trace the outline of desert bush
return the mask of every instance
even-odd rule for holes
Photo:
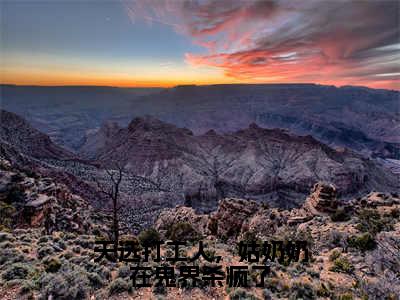
[[[351,219],[351,217],[346,211],[344,208],[338,208],[331,216],[331,220],[334,222],[343,222],[347,221]]]
[[[155,229],[151,228],[141,232],[138,237],[139,241],[142,246],[146,245],[149,246],[155,246],[160,240],[160,235]]]
[[[96,289],[103,287],[105,284],[104,280],[102,278],[99,274],[95,273],[88,273],[87,276],[89,280],[90,284],[90,286]]]
[[[327,298],[331,296],[331,294],[329,290],[325,285],[326,284],[321,283],[317,289],[316,291],[316,295],[319,297],[323,297]]]
[[[66,245],[64,241],[61,240],[57,242],[56,243],[55,245],[59,248],[63,250],[67,249],[66,248]]]
[[[53,273],[57,272],[61,267],[61,262],[58,258],[54,257],[47,259],[42,262],[45,264],[45,268],[46,272]]]
[[[37,252],[37,256],[39,259],[43,259],[45,257],[53,254],[54,253],[54,249],[51,247],[47,245],[43,246],[45,247],[38,248],[40,249]]]
[[[14,206],[6,203],[2,201],[0,201],[0,225],[1,225],[5,228],[10,228],[12,225],[13,221],[13,217],[16,212],[16,210]]]
[[[32,238],[27,234],[25,234],[21,236],[20,239],[22,242],[32,243]]]
[[[129,266],[125,265],[118,268],[117,277],[122,278],[124,278],[130,276],[132,273]]]
[[[9,227],[2,224],[0,224],[0,232],[6,232],[8,233],[12,231],[13,230]]]
[[[199,240],[202,236],[194,229],[190,223],[184,222],[179,222],[175,224],[174,224],[167,230],[166,237],[174,241],[186,241],[193,242]]]
[[[83,266],[87,272],[91,273],[95,273],[100,275],[103,280],[104,281],[105,281],[111,278],[111,273],[109,269],[105,266],[100,265],[92,261],[85,261],[85,262],[83,265]]]
[[[65,234],[64,239],[67,240],[71,240],[76,239],[77,235],[76,234],[72,232],[69,232]]]
[[[30,293],[37,288],[36,284],[31,280],[25,280],[21,283],[20,287],[21,286],[19,291],[20,295],[24,295]]]
[[[0,243],[0,248],[6,249],[9,248],[14,248],[14,247],[13,243],[12,243],[8,241]]]
[[[47,273],[40,278],[39,282],[40,282],[42,300],[51,297],[54,299],[76,300],[81,299],[85,299],[87,295],[89,287],[89,281],[87,277],[87,273],[85,271],[78,267],[68,264],[63,266],[58,273]]]
[[[32,271],[31,267],[29,265],[21,263],[15,263],[6,268],[2,275],[2,278],[7,281],[13,280],[16,279],[26,279],[30,271]]]
[[[400,209],[398,208],[393,208],[390,212],[390,217],[395,218],[400,218]]]
[[[313,287],[310,284],[302,282],[294,282],[291,287],[290,290],[290,295],[289,299],[315,299],[316,297]]]
[[[241,241],[242,241],[246,244],[256,242],[261,242],[257,237],[256,233],[252,231],[247,231],[242,234]]]
[[[374,238],[371,234],[367,232],[360,235],[349,237],[348,241],[348,245],[351,247],[356,248],[363,252],[370,250],[372,250],[376,247],[376,243]]]
[[[83,248],[88,249],[92,249],[94,245],[94,241],[88,236],[84,235],[80,236],[79,236],[76,241],[76,244],[80,245]]]
[[[375,210],[371,209],[363,209],[358,213],[359,224],[357,224],[357,229],[358,229],[363,232],[368,232],[372,235],[375,235],[380,232],[383,231],[393,230],[393,226],[392,222],[393,220],[389,218],[382,218],[379,213]]]
[[[15,239],[12,234],[4,232],[0,232],[0,242],[11,241],[15,241]]]
[[[23,255],[17,250],[14,248],[5,248],[1,247],[0,250],[0,266],[7,265],[19,262],[23,262],[25,259]]]
[[[345,273],[350,274],[354,271],[354,266],[349,262],[347,258],[343,257],[339,257],[333,261],[333,265],[330,269],[330,271],[337,272]]]
[[[161,283],[154,283],[152,287],[152,292],[155,294],[159,295],[163,295],[167,294],[167,290],[164,284],[163,283],[159,284]]]
[[[74,246],[73,248],[72,246],[72,251],[78,254],[80,253],[82,249],[81,248],[80,246]]]
[[[264,289],[263,292],[263,296],[264,300],[272,300],[272,294],[270,290],[266,289]]]
[[[232,300],[259,300],[259,298],[242,288],[235,288],[229,295],[229,299]]]
[[[329,258],[329,260],[333,262],[334,261],[341,256],[341,253],[337,250],[333,250],[330,255]]]
[[[72,258],[74,255],[71,251],[67,250],[68,251],[65,251],[59,256],[62,257],[68,260]]]
[[[112,295],[121,293],[127,291],[129,291],[130,287],[128,283],[124,279],[120,278],[118,278],[116,279],[110,283],[109,288],[109,294]]]
[[[348,293],[340,295],[338,297],[339,300],[353,300],[354,298],[352,294]]]
[[[331,247],[335,248],[336,247],[340,247],[345,248],[347,245],[347,234],[335,230],[331,230],[329,234],[328,239],[329,242],[328,243]]]
[[[44,235],[40,237],[37,242],[39,244],[47,243],[47,242],[51,241],[51,236],[47,235]]]

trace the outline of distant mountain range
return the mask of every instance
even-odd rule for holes
[[[345,147],[368,156],[396,159],[400,159],[400,133],[399,92],[395,91],[346,86],[341,88],[311,84],[285,84],[245,85],[180,86],[169,89],[137,89],[97,87],[50,87],[2,86],[2,107],[23,116],[35,127],[49,135],[56,143],[74,151],[86,151],[82,147],[87,147],[92,135],[107,121],[116,122],[121,126],[127,126],[133,118],[148,115],[180,127],[188,128],[196,134],[202,134],[211,129],[222,133],[231,132],[248,127],[252,122],[266,128],[285,128],[298,135],[311,135],[318,140],[334,148]]]

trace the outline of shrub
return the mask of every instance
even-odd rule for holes
[[[31,270],[31,269],[28,265],[21,263],[14,263],[4,271],[3,275],[2,273],[2,278],[7,281],[8,281],[16,279],[25,279],[28,275]]]
[[[390,212],[390,216],[393,218],[400,218],[400,209],[398,208],[393,208]]]
[[[146,245],[149,246],[155,246],[160,240],[160,235],[155,229],[151,228],[141,232],[138,237],[139,241],[142,246]]]
[[[333,250],[330,255],[329,258],[330,261],[334,261],[338,258],[340,257],[341,253],[337,250]]]
[[[53,273],[57,272],[60,268],[61,267],[61,263],[59,259],[54,257],[45,261],[46,266],[45,267],[46,272]]]
[[[0,201],[0,225],[4,226],[6,228],[12,227],[11,226],[13,222],[13,217],[16,211],[15,207],[11,205],[4,202]]]
[[[74,255],[71,251],[68,250],[64,252],[59,256],[62,257],[68,260],[72,258]]]
[[[124,278],[130,276],[132,273],[129,266],[125,265],[121,267],[118,270],[118,272],[117,277],[122,278]]]
[[[4,232],[0,232],[0,242],[10,241],[14,241],[15,239],[12,234]]]
[[[104,281],[109,279],[111,278],[111,274],[110,270],[106,267],[98,264],[92,261],[86,261],[86,263],[84,265],[85,270],[90,273],[95,273],[99,275]]]
[[[356,228],[363,232],[369,232],[370,234],[375,235],[380,232],[384,230],[391,230],[393,229],[392,220],[389,218],[384,218],[384,220],[376,210],[368,209],[365,209],[361,210],[358,216],[359,220],[359,223]]]
[[[109,290],[109,294],[112,295],[124,292],[129,290],[129,285],[126,281],[121,278],[118,278],[116,279],[110,283]]]
[[[369,250],[373,250],[376,246],[376,242],[371,234],[367,232],[367,233],[362,234],[357,236],[353,236],[348,239],[348,245],[351,247],[359,249],[359,250],[364,252]]]
[[[256,297],[256,296],[249,292],[241,288],[235,288],[229,295],[229,299],[232,300],[257,300],[260,299]]]
[[[36,289],[36,286],[34,282],[30,280],[24,280],[23,283],[22,283],[19,291],[20,295],[24,295],[29,293]]]
[[[2,224],[0,224],[0,232],[11,232],[12,230],[11,228]]]
[[[199,238],[201,238],[200,234],[192,227],[192,225],[186,222],[179,222],[177,223],[172,225],[168,230],[166,234],[167,238],[172,240],[175,241],[186,241],[193,242],[199,240]]]
[[[299,282],[294,282],[291,288],[290,295],[289,299],[315,299],[315,294],[313,289],[311,285],[307,283]]]
[[[69,232],[66,234],[65,235],[64,239],[67,240],[71,240],[76,238],[77,236],[75,233]]]
[[[324,298],[330,297],[330,292],[328,288],[327,288],[322,282],[316,291],[317,296],[322,297],[326,297]]]
[[[23,262],[25,260],[23,255],[20,252],[13,248],[0,248],[0,266],[2,265],[15,263],[19,262]]]
[[[98,289],[99,288],[103,287],[105,284],[103,280],[99,274],[95,273],[88,273],[88,278],[90,282],[91,287]]]
[[[270,290],[266,289],[265,290],[264,288],[263,293],[264,300],[272,300],[272,294]]]
[[[54,253],[54,249],[51,247],[46,245],[46,246],[43,247],[38,250],[37,255],[39,259],[41,259],[45,257]]]
[[[252,243],[254,242],[258,242],[258,239],[256,233],[251,231],[247,231],[243,233],[241,241],[242,241],[246,244]]]
[[[77,238],[76,243],[82,247],[83,248],[88,249],[92,249],[94,245],[94,241],[88,236],[84,235]]]
[[[338,208],[331,216],[331,220],[334,222],[343,222],[347,221],[351,219],[350,215],[346,212],[346,210],[342,208]]]
[[[47,235],[44,235],[39,238],[37,243],[40,244],[46,243],[51,240],[51,237]]]
[[[54,245],[63,250],[67,249],[66,248],[66,245],[64,241],[61,240],[59,241]]]
[[[339,295],[338,299],[341,300],[352,300],[354,299],[352,294],[346,293],[348,294],[345,294]]]
[[[72,251],[79,254],[81,251],[81,247],[79,246],[74,246],[72,249]]]
[[[81,268],[72,266],[68,264],[63,266],[58,273],[47,273],[40,278],[41,296],[46,299],[50,297],[54,299],[70,299],[72,300],[85,299],[88,293],[89,281],[85,273]]]
[[[345,273],[350,274],[354,271],[354,266],[349,262],[347,258],[343,257],[338,257],[340,258],[335,259],[333,263],[333,265],[330,269],[330,271],[337,272]]]
[[[161,295],[165,295],[167,292],[167,290],[164,284],[163,283],[159,284],[161,283],[155,283],[154,285],[153,283],[152,292],[155,294]]]

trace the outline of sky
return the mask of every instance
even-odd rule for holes
[[[377,0],[310,0],[306,1],[288,0],[265,1],[253,0],[178,1],[154,0],[121,1],[117,0],[73,0],[13,1],[1,0],[1,83],[32,85],[97,85],[120,86],[160,86],[167,87],[182,84],[255,83],[314,83],[334,85],[361,85],[377,88],[400,89],[400,1]]]

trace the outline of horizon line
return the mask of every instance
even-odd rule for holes
[[[353,85],[349,84],[345,85],[323,84],[310,82],[306,83],[299,83],[293,82],[291,83],[226,83],[204,84],[182,84],[167,86],[143,86],[139,85],[135,86],[124,86],[102,85],[94,85],[90,84],[82,85],[69,84],[61,85],[51,85],[29,84],[1,83],[0,82],[0,86],[5,86],[28,87],[46,87],[50,88],[52,87],[56,88],[63,87],[81,87],[104,88],[127,89],[170,89],[182,87],[189,87],[193,86],[197,87],[216,86],[233,86],[246,85],[250,86],[263,85],[271,85],[269,86],[278,85],[307,85],[322,86],[340,88],[348,87],[365,88],[376,90],[383,90],[400,92],[400,89],[378,88],[360,85]]]

